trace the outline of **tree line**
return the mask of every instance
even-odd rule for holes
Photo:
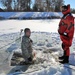
[[[18,11],[22,12],[20,11],[24,12],[29,11],[42,12],[51,12],[49,11],[56,12],[60,12],[60,8],[63,4],[64,6],[64,0],[0,0],[0,2],[3,6],[4,7],[4,11]],[[73,9],[72,10],[74,13],[75,11],[74,9]]]
[[[35,5],[34,3],[33,10],[36,11],[48,11],[46,12],[52,11],[59,12],[60,10],[60,8],[63,4],[64,6],[64,1],[62,0],[35,0]]]
[[[38,12],[43,11],[60,11],[60,6],[64,4],[64,1],[62,0],[33,0],[35,1],[29,0],[0,0],[0,2],[3,6],[4,7],[6,8],[3,10],[10,11],[40,11]]]

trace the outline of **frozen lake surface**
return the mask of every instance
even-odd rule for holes
[[[60,19],[54,19],[52,20],[6,20],[0,21],[0,75],[5,75],[7,74],[12,75],[16,74],[17,75],[75,75],[75,71],[71,69],[67,68],[63,66],[60,66],[58,62],[56,62],[54,57],[61,55],[62,55],[61,42],[59,36],[58,32],[57,34],[58,26]],[[32,67],[32,69],[36,68],[40,69],[42,70],[35,71],[28,74],[28,73],[26,74],[22,74],[26,72],[21,71],[19,72],[12,71],[15,70],[15,67],[10,66],[9,62],[10,63],[11,56],[13,51],[21,51],[20,47],[21,39],[20,37],[23,35],[23,32],[21,36],[20,35],[20,31],[21,29],[25,29],[26,28],[30,28],[32,32],[32,33],[31,37],[34,43],[33,44],[33,48],[36,50],[37,54],[36,56],[39,58],[42,57],[40,58],[48,60],[46,61],[42,64],[34,65],[36,66]],[[73,44],[71,48],[70,63],[74,65],[75,65],[75,37],[73,40]],[[43,51],[48,51],[46,50],[51,50],[53,55],[53,56],[48,53],[44,54]],[[18,37],[20,39],[16,40],[18,41],[15,41]],[[31,69],[29,70],[30,72],[31,70]]]

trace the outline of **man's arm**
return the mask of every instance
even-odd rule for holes
[[[74,18],[71,16],[69,16],[68,19],[68,26],[65,32],[66,33],[68,34],[73,26],[74,26]]]

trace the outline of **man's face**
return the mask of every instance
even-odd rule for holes
[[[64,12],[68,9],[64,9],[64,7],[62,7],[60,8],[61,12]]]
[[[29,37],[30,37],[31,33],[31,31],[29,30],[27,31],[26,32],[26,36]]]

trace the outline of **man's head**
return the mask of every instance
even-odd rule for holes
[[[65,15],[69,13],[70,13],[70,5],[65,6],[67,5],[65,5],[61,7],[61,12]]]
[[[31,30],[29,28],[25,28],[24,32],[27,37],[30,37],[31,33]]]
[[[65,5],[61,7],[61,11],[64,12],[68,10],[68,7]]]

